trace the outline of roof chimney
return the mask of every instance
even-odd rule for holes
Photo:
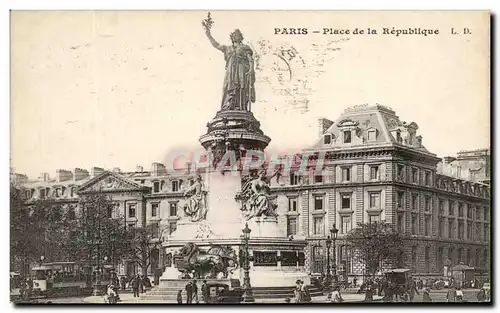
[[[104,169],[102,168],[96,167],[92,167],[90,171],[90,175],[91,177],[95,177],[103,173],[104,173]]]
[[[40,175],[39,179],[45,182],[48,182],[50,179],[50,177],[48,173],[44,172],[43,171]]]
[[[319,136],[321,137],[334,123],[334,122],[325,118],[320,118],[319,120],[318,118],[319,130]]]
[[[152,166],[152,175],[154,176],[158,176],[163,175],[167,172],[166,171],[165,165],[164,165],[160,163],[153,163]]]
[[[114,167],[112,171],[115,173],[120,173],[121,172],[120,168],[116,167],[115,168]]]
[[[143,172],[143,166],[137,165],[136,168],[136,170],[134,171],[139,172]]]
[[[89,173],[87,170],[79,168],[75,168],[73,172],[73,176],[75,181],[76,181],[88,178],[89,177]]]
[[[71,171],[62,169],[57,169],[56,172],[56,182],[59,183],[64,181],[71,180],[73,177],[73,175]]]

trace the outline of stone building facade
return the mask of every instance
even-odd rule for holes
[[[452,265],[463,263],[488,271],[490,256],[491,205],[489,179],[489,149],[461,153],[455,158],[439,158],[425,148],[416,123],[403,123],[392,109],[376,104],[356,106],[346,109],[336,121],[320,120],[320,138],[311,146],[300,153],[301,157],[307,156],[309,166],[303,167],[292,167],[292,171],[271,180],[271,188],[278,204],[278,223],[285,229],[291,241],[295,238],[305,238],[309,244],[304,252],[305,265],[313,275],[326,271],[326,237],[334,224],[339,231],[334,250],[330,251],[331,263],[336,262],[339,275],[351,277],[363,275],[364,266],[356,261],[344,239],[345,235],[359,223],[375,221],[387,221],[405,236],[406,265],[418,276],[442,276],[444,264],[450,261]],[[185,169],[185,175],[170,176],[163,164],[153,163],[149,172],[139,166],[133,172],[123,172],[118,169],[107,171],[101,168],[65,170],[58,170],[52,180],[46,172],[36,180],[29,180],[25,175],[13,174],[11,178],[24,188],[28,203],[42,199],[50,199],[66,204],[69,210],[78,211],[78,194],[98,191],[109,194],[116,204],[113,216],[123,215],[128,227],[139,227],[152,224],[159,239],[168,240],[168,235],[175,231],[177,222],[183,218],[184,190],[192,174],[189,167]],[[149,269],[162,268],[167,260],[159,248]],[[131,274],[141,270],[135,264],[125,262],[119,266],[119,274]]]

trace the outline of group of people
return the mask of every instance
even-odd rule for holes
[[[308,289],[306,284],[302,280],[298,280],[297,279],[296,284],[294,291],[294,302],[297,303],[310,303],[311,301],[311,296]]]
[[[137,275],[128,280],[129,287],[130,286],[131,286],[133,293],[134,297],[139,297],[139,293],[144,293],[146,288],[151,288],[151,282],[149,278],[145,275],[141,276]],[[122,290],[125,290],[127,286],[127,280],[123,275],[120,280],[120,283]]]
[[[198,293],[198,289],[197,282],[198,281],[194,280],[187,283],[185,287],[186,297],[186,303],[189,304],[194,304],[192,303],[198,304],[200,303]],[[210,287],[204,279],[201,288],[201,297],[203,303],[213,303],[210,295]],[[183,290],[182,289],[177,292],[177,303],[182,305],[183,301],[182,294]]]

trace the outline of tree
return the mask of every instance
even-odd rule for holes
[[[81,196],[79,204],[80,214],[74,229],[70,235],[70,239],[75,257],[80,260],[86,260],[90,265],[96,266],[103,263],[105,256],[115,265],[122,259],[129,254],[129,236],[122,216],[114,216],[112,214],[115,203],[104,194],[100,192],[95,193]]]
[[[153,250],[160,247],[162,242],[158,234],[158,228],[150,224],[147,227],[133,228],[130,229],[129,238],[128,242],[130,243],[130,257],[134,262],[140,266],[143,274],[146,275],[148,269],[151,264],[152,254]]]
[[[397,266],[401,266],[401,261],[404,255],[403,244],[403,238],[394,228],[391,224],[384,222],[375,222],[373,223],[358,224],[358,227],[350,231],[346,236],[346,240],[351,249],[354,254],[353,256],[356,261],[361,262],[365,265],[366,274],[373,275],[380,270],[380,264],[383,262],[388,262]]]
[[[22,194],[22,190],[11,184],[10,191],[10,262],[11,270],[20,270],[24,276],[28,263],[35,260],[36,260],[39,255],[39,246],[36,240],[38,236],[35,230],[30,208],[24,204],[24,200]]]

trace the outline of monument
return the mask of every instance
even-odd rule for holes
[[[211,35],[212,20],[210,15],[201,23],[212,46],[221,51],[226,62],[220,109],[207,125],[207,132],[198,139],[208,153],[211,166],[196,172],[190,180],[190,185],[184,194],[186,201],[184,207],[185,217],[178,222],[177,228],[162,245],[171,260],[161,278],[159,289],[170,290],[174,295],[177,290],[182,289],[189,279],[215,281],[234,286],[242,285],[244,274],[242,257],[244,253],[242,231],[246,223],[251,230],[248,246],[250,266],[249,274],[255,297],[273,290],[286,290],[289,295],[299,279],[310,285],[309,277],[304,265],[305,238],[288,238],[282,227],[278,227],[277,206],[269,182],[280,170],[268,172],[265,167],[255,168],[251,171],[245,171],[257,153],[262,153],[271,140],[260,128],[260,124],[251,111],[251,105],[256,102],[255,77],[253,53],[249,46],[243,43],[243,35],[238,29],[230,34],[232,45],[221,45]]]

